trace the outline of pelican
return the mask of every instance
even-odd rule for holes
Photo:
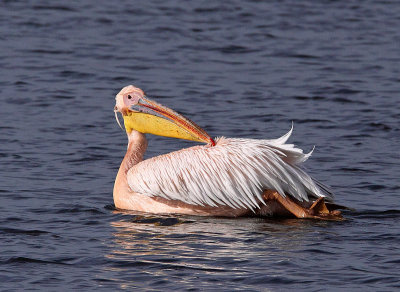
[[[277,139],[265,140],[220,137],[214,140],[200,126],[169,108],[152,100],[139,88],[130,85],[123,88],[116,96],[115,115],[119,125],[118,113],[122,114],[128,141],[127,151],[122,161],[114,183],[113,197],[116,208],[159,214],[186,214],[190,215],[236,217],[253,215],[258,216],[290,216],[300,218],[308,218],[332,220],[341,220],[340,206],[333,203],[333,194],[328,187],[310,177],[300,166],[310,157],[312,151],[306,154],[300,149],[286,142],[292,133],[294,127],[285,135]],[[145,160],[142,160],[148,144],[145,134],[151,134],[206,143]]]

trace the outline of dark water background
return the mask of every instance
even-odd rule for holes
[[[400,127],[400,3],[396,1],[220,1],[135,1],[0,1],[0,284],[3,291],[30,289],[59,291],[77,289],[110,291],[118,289],[214,291],[345,290],[393,291],[400,288],[400,161],[399,157]],[[332,186],[337,195],[337,202],[357,209],[345,214],[347,220],[339,223],[298,220],[196,218],[184,216],[156,216],[116,211],[112,199],[113,182],[128,141],[113,119],[114,94],[129,83],[139,86],[156,100],[188,116],[206,129],[211,135],[262,138],[275,138],[285,133],[294,120],[295,130],[291,141],[308,151],[316,144],[316,150],[306,165],[312,175]],[[194,144],[160,137],[149,137],[148,157]]]

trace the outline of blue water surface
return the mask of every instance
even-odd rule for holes
[[[394,291],[400,288],[400,156],[400,6],[398,1],[57,1],[21,1],[0,2],[0,289],[6,291],[34,290],[53,291],[89,290],[190,291]],[[128,141],[114,120],[113,110],[116,92],[130,83],[145,90],[148,96],[184,114],[206,129],[212,136],[276,138],[286,133],[294,121],[292,142],[307,151],[316,146],[314,153],[305,166],[312,175],[334,188],[337,202],[355,209],[344,213],[344,222],[327,222],[289,219],[247,218],[231,219],[182,216],[160,216],[115,210],[112,198],[113,183]],[[192,142],[149,136],[148,157],[190,146]]]

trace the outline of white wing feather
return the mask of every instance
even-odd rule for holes
[[[300,164],[307,160],[313,151],[305,155],[302,150],[291,144],[285,144],[293,131],[293,125],[291,130],[280,138],[272,140],[236,139],[218,138],[215,147],[199,146],[189,148],[152,158],[141,162],[131,168],[128,173],[128,184],[133,191],[151,196],[182,201],[186,203],[204,206],[211,206],[226,205],[235,208],[243,207],[253,209],[258,208],[263,201],[261,194],[265,189],[275,190],[284,197],[288,194],[301,201],[309,201],[310,197],[324,197],[331,199],[333,195],[329,188],[314,180],[301,168]]]

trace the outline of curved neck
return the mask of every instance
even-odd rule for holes
[[[115,206],[119,207],[124,205],[124,201],[127,195],[131,193],[128,183],[127,178],[127,172],[135,165],[142,161],[145,152],[147,147],[147,141],[144,134],[133,130],[131,133],[128,133],[128,146],[127,151],[123,160],[121,164],[114,184],[114,188],[113,193]]]
[[[148,145],[147,140],[144,134],[134,130],[132,130],[131,133],[128,133],[128,144],[127,151],[123,160],[121,164],[120,170],[122,169],[126,174],[130,168],[143,160],[143,157]]]

